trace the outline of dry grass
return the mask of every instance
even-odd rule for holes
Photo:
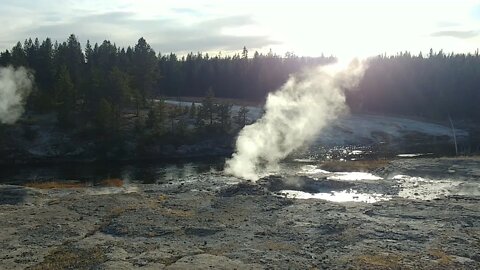
[[[124,185],[124,181],[122,179],[116,178],[108,178],[110,179],[105,179],[99,182],[101,186],[110,187],[122,187]]]
[[[42,262],[28,269],[36,270],[59,269],[96,269],[99,265],[107,260],[107,257],[104,249],[97,246],[92,248],[86,249],[82,249],[67,247],[63,247],[49,253]]]
[[[160,194],[157,199],[148,200],[146,203],[147,206],[152,209],[156,209],[163,206],[159,206],[162,204],[168,199],[168,196],[166,195]]]
[[[205,247],[201,249],[206,253],[217,256],[222,256],[227,253],[234,251],[239,248],[237,246],[229,245],[221,245],[223,246],[215,247]]]
[[[293,252],[299,249],[292,243],[282,242],[280,242],[267,240],[265,243],[265,246],[268,250],[273,251],[278,251]]]
[[[124,208],[116,207],[110,210],[110,215],[112,218],[117,217],[124,213],[127,210]]]
[[[30,182],[25,184],[26,187],[41,189],[62,189],[79,188],[83,188],[87,186],[87,184],[85,183],[74,182],[56,181],[50,181],[48,182]]]
[[[374,254],[362,255],[357,257],[357,262],[361,264],[362,269],[402,269],[400,257],[397,255],[385,253],[381,254]]]
[[[162,194],[160,195],[159,195],[157,200],[159,201],[157,202],[163,202],[167,200],[168,198],[168,196],[163,194]]]
[[[381,159],[377,160],[372,160],[350,161],[328,161],[321,164],[320,167],[321,169],[333,172],[355,171],[360,172],[369,172],[386,166],[390,163],[388,160]]]
[[[440,249],[430,249],[429,251],[428,249],[428,254],[437,260],[438,263],[443,266],[450,265],[453,261],[451,257],[442,250]]]

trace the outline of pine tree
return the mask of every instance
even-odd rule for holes
[[[231,111],[232,105],[230,104],[222,104],[218,105],[218,111],[220,123],[222,130],[226,132],[229,131],[229,130],[231,126]]]
[[[112,104],[105,99],[101,99],[99,103],[99,106],[95,118],[97,129],[100,133],[109,134],[107,133],[112,133],[114,130],[114,118],[115,118],[114,114],[114,110]]]
[[[18,43],[12,48],[11,57],[11,64],[15,67],[17,67],[22,66],[27,67],[28,65],[27,59],[21,43],[20,42],[16,42]]]
[[[215,96],[212,88],[210,88],[207,92],[205,97],[202,102],[201,112],[204,119],[208,121],[210,126],[212,126],[214,121],[214,117],[216,110],[216,105],[214,99]]]
[[[242,52],[242,58],[244,59],[248,59],[248,51],[246,47],[244,45]]]
[[[135,88],[138,89],[140,95],[143,103],[153,92],[154,87],[158,75],[157,72],[157,61],[155,52],[146,41],[144,38],[140,38],[135,46],[133,53],[133,57],[132,61],[133,65],[133,72]]]
[[[166,120],[165,109],[165,105],[163,99],[155,104],[153,104],[148,113],[145,125],[146,125],[147,128],[151,129],[155,132],[153,133],[159,134],[163,133],[163,129],[165,118]]]
[[[64,127],[71,127],[74,121],[73,116],[75,109],[75,102],[76,104],[75,95],[75,91],[74,86],[69,74],[68,69],[64,66],[62,66],[59,71],[57,75],[57,79],[55,83],[55,97],[57,112],[57,117],[59,126]]]

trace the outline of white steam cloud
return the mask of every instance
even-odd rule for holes
[[[33,75],[23,67],[15,68],[10,66],[5,68],[0,68],[0,123],[5,124],[14,124],[24,112],[24,108],[25,98],[30,94],[33,84]]]
[[[265,113],[263,117],[253,124],[245,127],[240,133],[236,143],[236,151],[226,163],[225,172],[244,179],[255,181],[276,170],[279,162],[292,152],[316,137],[320,131],[338,117],[348,111],[345,101],[344,91],[353,88],[364,74],[364,64],[357,60],[355,60],[345,67],[339,63],[326,66],[321,66],[296,77],[292,77],[276,92],[269,94],[265,107]]]

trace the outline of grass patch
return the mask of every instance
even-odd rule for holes
[[[83,188],[87,186],[87,184],[85,183],[76,182],[60,181],[51,181],[47,182],[30,182],[25,184],[26,188],[27,187],[39,189],[64,189],[79,188]]]
[[[362,255],[357,257],[357,261],[361,264],[362,269],[402,269],[401,264],[400,257],[396,255],[385,253],[381,253],[383,254],[376,254]]]
[[[49,253],[44,259],[44,261],[27,269],[34,270],[61,269],[95,269],[101,264],[108,260],[107,259],[106,253],[104,248],[98,246],[91,248],[87,249],[83,249],[68,247],[63,248],[55,250]]]
[[[110,215],[108,215],[112,218],[118,217],[119,216],[125,212],[126,210],[125,208],[117,207],[114,208],[110,210]]]
[[[438,261],[438,263],[443,266],[450,265],[453,261],[451,257],[442,250],[440,249],[430,249],[429,251],[428,249],[428,254]]]
[[[122,187],[124,185],[124,181],[122,179],[116,178],[108,178],[110,179],[105,179],[101,181],[100,180],[100,185],[106,187]]]
[[[333,172],[343,172],[348,171],[365,172],[369,172],[386,166],[389,164],[389,160],[380,159],[378,160],[370,160],[348,161],[328,161],[321,164],[320,167],[321,169]]]
[[[239,247],[235,247],[231,245],[223,245],[219,247],[205,247],[201,249],[206,253],[217,256],[223,256],[227,253],[229,253],[236,250]]]
[[[159,195],[157,200],[159,201],[157,202],[163,202],[167,200],[168,198],[168,196],[163,194],[162,194],[160,195]]]

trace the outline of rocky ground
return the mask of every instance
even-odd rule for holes
[[[315,199],[295,199],[279,196],[272,192],[272,181],[279,181],[274,177],[263,179],[256,184],[246,183],[218,172],[210,172],[166,183],[145,185],[132,183],[117,187],[98,187],[55,189],[40,189],[9,185],[0,185],[0,268],[5,269],[247,269],[480,269],[480,196],[477,192],[439,195],[427,200],[396,196],[394,189],[389,199],[373,203],[355,202],[338,203]],[[432,159],[394,160],[373,172],[385,178],[380,183],[388,182],[392,173],[433,177],[435,173],[450,178],[457,177],[470,180],[470,188],[478,188],[479,176],[480,158],[454,158]]]

